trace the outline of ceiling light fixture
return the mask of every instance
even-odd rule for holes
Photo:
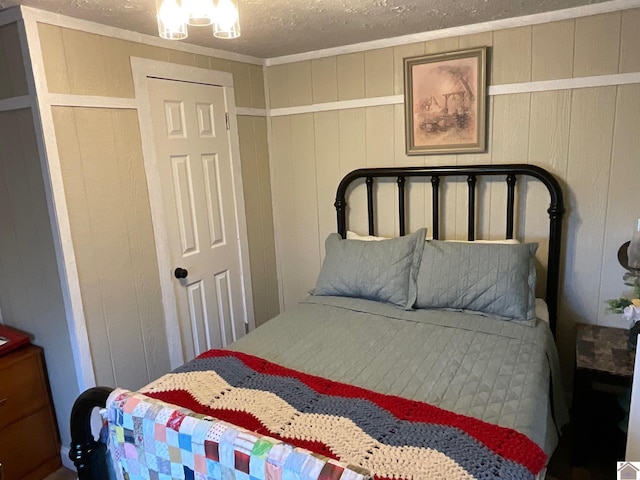
[[[213,25],[213,35],[218,38],[231,39],[239,37],[241,33],[239,19],[237,0],[218,0],[215,6],[213,0],[157,0],[157,16],[159,35],[163,38],[173,40],[180,40],[188,37],[187,25],[196,26],[204,26]]]

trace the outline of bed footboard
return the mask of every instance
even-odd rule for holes
[[[73,407],[70,420],[70,425],[72,442],[69,457],[76,466],[79,480],[107,480],[109,477],[106,459],[106,444],[95,440],[91,431],[91,416],[94,408],[104,408],[109,395],[113,389],[106,387],[94,387],[83,392],[76,400]]]

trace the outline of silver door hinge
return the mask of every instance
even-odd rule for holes
[[[226,129],[229,130],[230,130],[230,120],[229,113],[225,113]]]

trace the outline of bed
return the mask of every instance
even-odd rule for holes
[[[71,454],[80,479],[121,478],[353,479],[422,478],[544,478],[545,467],[567,419],[554,340],[557,312],[563,206],[562,190],[553,175],[536,165],[514,164],[506,165],[418,167],[359,169],[344,176],[336,193],[337,231],[325,240],[326,256],[314,290],[295,308],[286,311],[223,350],[211,350],[135,392],[101,387],[86,390],[75,403],[71,419]],[[537,245],[514,240],[518,199],[518,184],[540,182],[549,193],[545,300],[535,299]],[[487,177],[497,189],[496,178],[506,189],[505,236],[502,242],[476,242],[478,184]],[[442,183],[461,180],[467,184],[467,242],[441,240]],[[376,183],[390,180],[397,184],[398,238],[376,238]],[[433,225],[428,228],[406,233],[408,184],[430,182]],[[348,232],[348,198],[358,183],[365,184],[368,232]],[[96,442],[90,432],[90,411],[106,405],[104,437]],[[109,473],[107,458],[116,465]]]

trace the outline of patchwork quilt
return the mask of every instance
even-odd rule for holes
[[[141,391],[145,396],[184,407],[198,414],[209,416],[236,426],[252,438],[268,437],[273,444],[280,442],[314,453],[320,458],[333,459],[349,476],[321,476],[317,465],[312,476],[301,471],[292,476],[226,476],[210,478],[266,478],[272,479],[363,478],[363,469],[372,473],[375,479],[534,479],[546,464],[547,456],[538,445],[517,431],[458,414],[421,402],[383,394],[295,371],[255,356],[228,350],[211,350],[147,386]],[[172,434],[176,421],[165,417],[160,415],[160,424],[165,423],[167,441],[170,436],[179,439],[176,448],[183,449],[179,434]],[[256,440],[241,452],[253,459],[249,452],[258,451]],[[134,419],[133,437],[136,431],[145,434],[139,441],[147,442],[144,422],[136,430]],[[209,478],[205,476],[172,476],[159,478]],[[116,442],[125,443],[122,435]],[[228,453],[229,463],[234,456]]]

